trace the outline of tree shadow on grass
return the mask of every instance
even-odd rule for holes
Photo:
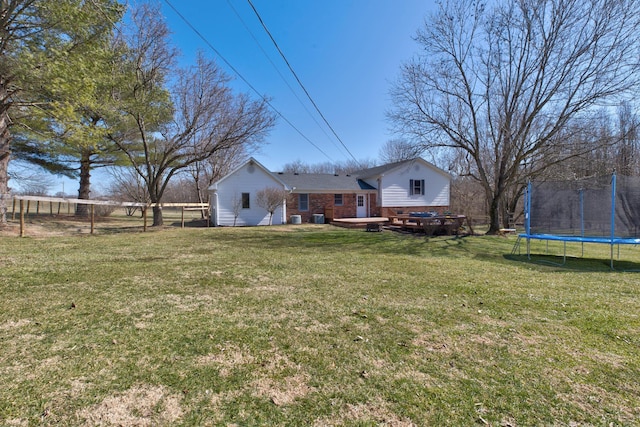
[[[194,219],[190,220],[185,220],[184,224],[184,228],[208,228],[207,225],[207,220],[205,219]],[[180,221],[174,221],[167,225],[173,227],[182,228],[182,222]]]
[[[535,266],[540,267],[540,271],[559,272],[557,271],[594,272],[640,272],[640,262],[625,260],[613,260],[613,271],[611,268],[611,260],[608,258],[598,258],[586,257],[566,256],[566,258],[561,255],[549,255],[531,254],[530,257],[525,254],[507,254],[503,257],[510,261],[519,263],[523,265]]]
[[[280,250],[284,248],[293,253],[303,251],[320,249],[324,251],[331,250],[338,252],[354,250],[369,254],[379,254],[383,256],[405,255],[414,256],[459,256],[463,253],[469,255],[474,251],[468,247],[467,236],[444,236],[427,238],[422,234],[402,234],[387,230],[378,233],[368,232],[358,229],[328,228],[307,228],[287,229],[291,232],[277,233],[279,225],[271,227],[256,227],[254,233],[219,233],[211,234],[211,239],[222,240],[238,243],[246,242],[259,247],[273,247]]]

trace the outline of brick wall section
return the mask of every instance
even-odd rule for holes
[[[334,201],[334,194],[308,194],[309,202],[309,211],[299,211],[299,195],[294,193],[289,195],[287,202],[287,221],[290,222],[291,215],[300,215],[303,223],[311,223],[313,214],[324,214],[327,223],[332,213],[334,218],[355,218],[357,210],[356,205],[356,194],[343,194],[343,206],[335,206]],[[380,216],[385,217],[399,213],[437,211],[440,215],[449,210],[449,206],[425,206],[403,207],[390,207],[380,208],[377,204],[377,198],[375,194],[369,194],[369,216]]]
[[[313,195],[309,194],[309,210],[305,211],[299,211],[299,194],[292,193],[294,194],[290,194],[287,200],[287,215],[290,217],[286,219],[289,223],[291,215],[300,215],[303,223],[307,223],[311,222],[312,214],[317,213],[324,213],[321,211],[317,212],[313,210]]]
[[[351,218],[356,217],[356,194],[343,194],[343,206],[335,206],[334,201],[335,201],[334,194],[318,194],[308,193],[309,203],[309,211],[299,211],[299,195],[294,193],[289,195],[287,202],[287,212],[289,223],[291,215],[300,215],[303,223],[312,222],[312,214],[321,214],[325,215],[325,221],[333,208],[333,218]]]
[[[377,195],[375,194],[369,194],[369,216],[375,217],[379,217],[384,215],[381,215],[382,208],[380,208],[377,204]]]

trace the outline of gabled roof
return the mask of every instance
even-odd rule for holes
[[[258,161],[252,157],[248,161],[244,163],[214,183],[207,189],[210,190],[217,190],[219,184],[238,171],[248,165],[252,165],[259,168],[266,174],[270,176],[277,182],[281,184],[286,190],[290,189],[285,182],[282,181],[277,174],[275,174],[270,171]]]
[[[274,173],[275,176],[285,183],[293,191],[297,193],[304,192],[309,192],[338,193],[364,191],[377,189],[352,175],[317,174],[309,173]]]
[[[407,160],[391,163],[371,168],[357,171],[352,174],[362,179],[372,178],[376,178],[396,169],[417,162],[419,162],[441,174],[451,178],[451,175],[447,172],[421,158],[416,158]]]
[[[451,179],[450,174],[421,158],[417,158],[383,165],[358,171],[345,175],[306,173],[273,173],[252,157],[249,160],[210,186],[209,190],[217,190],[219,184],[244,167],[253,165],[282,185],[286,189],[296,193],[333,193],[337,194],[344,193],[376,191],[374,187],[363,180],[377,178],[386,173],[410,164],[414,162],[418,162]]]

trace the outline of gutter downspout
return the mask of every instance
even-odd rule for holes
[[[282,214],[281,220],[281,224],[285,224],[287,223],[286,218],[286,212],[287,202],[286,197],[283,201],[281,212]]]

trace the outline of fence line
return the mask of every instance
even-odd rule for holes
[[[95,226],[95,206],[111,206],[129,208],[141,208],[144,220],[143,231],[147,231],[147,212],[149,208],[153,208],[157,206],[164,207],[177,207],[181,208],[181,228],[184,228],[184,212],[197,210],[202,211],[208,227],[209,225],[209,203],[195,203],[191,202],[179,203],[154,203],[124,202],[104,200],[96,200],[69,198],[42,196],[18,195],[13,196],[13,209],[12,216],[15,221],[16,206],[16,202],[19,202],[20,222],[20,237],[24,237],[25,233],[25,201],[27,202],[26,209],[26,215],[29,211],[29,205],[31,201],[36,201],[36,213],[39,214],[39,206],[40,202],[48,202],[50,207],[50,214],[53,215],[53,204],[58,202],[58,215],[60,212],[60,206],[63,202],[68,205],[68,211],[71,204],[81,204],[90,205],[90,233],[93,234]]]

